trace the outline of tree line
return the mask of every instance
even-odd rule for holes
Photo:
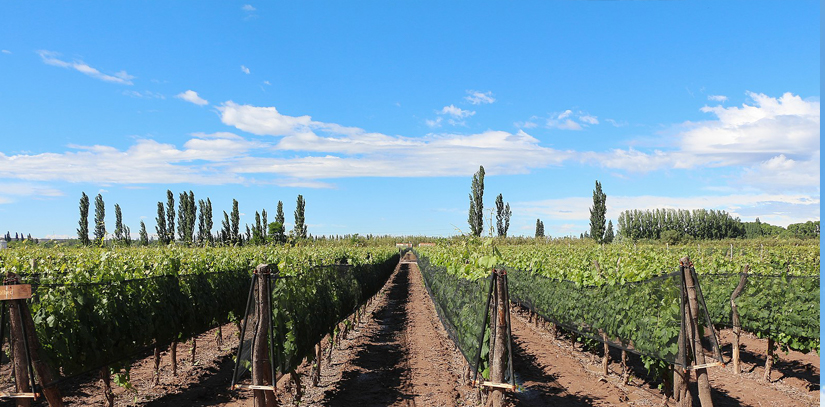
[[[282,244],[289,241],[308,238],[308,229],[305,223],[305,201],[302,195],[298,195],[294,214],[295,218],[294,228],[287,234],[285,230],[285,218],[282,201],[278,201],[275,220],[269,224],[266,209],[255,213],[255,224],[245,224],[245,233],[241,232],[239,206],[238,201],[234,199],[230,213],[223,211],[223,220],[220,229],[213,235],[213,216],[212,203],[210,198],[196,200],[192,190],[179,193],[176,208],[175,195],[171,190],[167,190],[166,202],[161,201],[157,202],[157,211],[155,233],[159,244],[167,245],[173,242],[192,246],[227,245],[243,245]],[[105,205],[101,193],[95,197],[94,234],[93,241],[89,236],[89,196],[83,192],[79,204],[80,217],[77,235],[80,244],[86,246],[96,245],[101,247],[105,244],[107,233],[105,222]],[[122,212],[119,204],[115,204],[115,227],[110,240],[116,245],[128,246],[133,244],[130,228],[122,223]],[[148,246],[151,240],[146,228],[145,223],[141,220],[137,245]]]
[[[470,235],[478,237],[482,235],[484,228],[483,198],[484,190],[484,183],[485,171],[483,166],[480,166],[479,170],[473,175],[469,197],[470,202],[468,214],[468,223],[470,227]],[[512,213],[509,203],[505,203],[503,199],[503,195],[499,194],[495,199],[496,224],[492,226],[492,219],[490,226],[497,236],[506,238],[510,224],[510,220]]]

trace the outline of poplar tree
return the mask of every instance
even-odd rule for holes
[[[604,242],[607,243],[611,243],[614,239],[614,233],[613,229],[612,220],[609,220],[608,223],[607,229],[605,233]]]
[[[239,223],[240,221],[239,217],[240,217],[238,204],[237,200],[233,199],[233,207],[231,213],[231,239],[233,243],[241,243],[240,227]]]
[[[157,206],[156,231],[158,236],[158,240],[164,245],[168,245],[169,241],[167,236],[166,217],[163,203],[158,201]]]
[[[541,238],[545,237],[544,226],[543,222],[539,219],[538,218],[536,224],[535,237],[537,238]]]
[[[105,208],[103,199],[101,194],[97,194],[95,201],[95,238],[96,244],[102,246],[104,242],[106,230],[105,229]]]
[[[124,230],[122,222],[122,212],[119,204],[115,204],[115,222],[114,238],[116,242],[121,243],[124,239]]]
[[[171,190],[167,190],[166,223],[166,231],[165,235],[167,244],[174,240],[175,232],[175,218],[174,195]]]
[[[596,181],[593,193],[593,206],[590,210],[590,236],[595,240],[600,243],[604,242],[606,226],[606,221],[605,217],[606,213],[606,196],[602,191],[601,185],[599,181]]]
[[[147,231],[145,225],[145,223],[141,220],[140,224],[139,239],[139,244],[142,246],[148,246],[149,244],[149,239]]]
[[[510,217],[512,213],[508,202],[505,206],[502,194],[499,194],[496,199],[496,216],[497,222],[496,226],[497,232],[499,237],[507,237],[507,233],[509,228],[509,223]]]
[[[221,243],[226,244],[230,242],[232,233],[231,232],[231,228],[229,216],[226,211],[222,211],[224,216],[222,223],[222,228],[220,233],[221,235]]]
[[[267,236],[268,235],[267,230],[268,225],[267,218],[267,213],[265,209],[262,209],[261,215],[262,219],[262,222],[260,230],[260,234],[264,243],[266,243],[268,239]]]
[[[472,236],[480,236],[483,231],[483,204],[484,178],[485,172],[483,166],[480,166],[479,170],[473,175],[471,187],[471,193],[469,194],[470,202],[468,220]]]
[[[305,224],[305,201],[302,195],[299,194],[297,198],[296,207],[294,214],[295,219],[295,223],[294,227],[293,232],[296,238],[300,238],[304,239],[307,238],[307,227]]]
[[[88,225],[89,203],[90,205],[89,198],[83,191],[80,201],[79,205],[80,213],[79,228],[77,229],[78,237],[81,245],[85,246],[89,246],[90,242],[89,237]],[[11,241],[10,233],[7,232],[6,240]]]

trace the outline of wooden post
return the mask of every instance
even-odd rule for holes
[[[103,385],[104,392],[104,396],[106,400],[106,407],[114,407],[114,395],[111,386],[111,376],[110,371],[108,366],[104,366],[99,371],[99,375]]]
[[[693,342],[693,358],[694,364],[699,365],[705,364],[705,357],[703,351],[698,323],[699,308],[696,290],[696,284],[692,274],[689,257],[684,257],[684,277],[687,290],[688,308],[691,318],[686,322],[689,327],[687,330],[688,336],[688,340]],[[700,403],[704,407],[712,407],[713,405],[707,368],[695,368],[697,379]]]
[[[191,358],[190,362],[192,366],[194,366],[196,362],[196,355],[197,341],[196,337],[192,337],[191,357]]]
[[[626,349],[622,349],[621,352],[621,363],[622,373],[621,373],[623,385],[628,383],[629,375],[629,369],[627,363],[627,357],[628,357]]]
[[[740,295],[744,288],[747,278],[749,270],[749,265],[745,264],[743,272],[740,277],[740,281],[730,297],[730,301],[732,312],[733,337],[732,350],[732,361],[734,374],[738,375],[741,373],[740,358],[740,346],[741,324],[737,305],[734,300]]]
[[[492,342],[490,360],[490,381],[494,383],[503,383],[507,366],[507,337],[506,306],[503,302],[506,297],[504,284],[500,275],[496,271],[493,278],[497,280],[493,291],[497,294],[494,296],[495,306],[494,322],[491,333],[491,338]],[[487,406],[494,407],[500,407],[504,405],[504,389],[493,387],[487,402]]]
[[[774,339],[769,337],[768,340],[767,355],[764,374],[763,379],[768,382],[772,381],[771,380],[771,371],[773,363],[775,343]]]
[[[216,338],[216,344],[220,351],[220,348],[223,344],[222,325],[218,325],[217,327]]]
[[[156,386],[159,384],[159,379],[160,375],[159,370],[161,356],[160,351],[160,347],[156,344],[155,348],[154,349],[154,374],[153,385]]]
[[[268,287],[270,276],[270,269],[268,265],[260,264],[255,271],[258,281],[257,288],[256,315],[257,319],[252,352],[252,377],[253,385],[262,386],[270,385],[275,386],[274,378],[272,377],[269,356],[268,336],[270,329],[270,300]],[[273,391],[261,390],[253,390],[255,407],[272,407],[276,405],[275,395]]]
[[[23,329],[21,321],[19,317],[19,311],[20,303],[24,300],[11,300],[9,302],[10,340],[13,358],[13,367],[17,392],[25,393],[30,392],[29,377],[28,371],[26,350],[23,341]],[[31,399],[25,398],[16,398],[16,407],[27,407],[31,406]]]
[[[609,350],[608,339],[607,334],[603,332],[602,334],[603,344],[603,349],[604,353],[602,361],[602,373],[606,378],[609,373]]]
[[[178,343],[177,339],[171,343],[170,348],[170,354],[172,369],[172,374],[173,376],[177,376],[177,370],[178,366],[177,361],[177,347]]]
[[[58,387],[54,385],[48,385],[55,381],[54,374],[51,366],[42,359],[40,343],[37,337],[34,324],[29,307],[23,300],[20,304],[23,317],[23,324],[25,328],[28,340],[33,366],[40,383],[45,386],[49,386],[43,388],[43,393],[47,400],[50,407],[63,407],[62,396]]]
[[[320,379],[321,373],[322,353],[322,349],[321,342],[315,345],[315,363],[312,370],[311,380],[312,386],[318,386]]]

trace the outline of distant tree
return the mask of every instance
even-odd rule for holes
[[[119,204],[115,204],[115,219],[116,217],[115,223],[114,238],[116,242],[120,243],[124,240],[124,230],[122,220],[122,213]]]
[[[469,194],[470,204],[468,216],[468,221],[471,233],[474,236],[480,236],[483,231],[483,206],[484,178],[485,172],[483,166],[480,166],[479,170],[473,175],[471,186],[471,193]]]
[[[262,237],[262,241],[265,243],[269,240],[268,237],[268,233],[267,229],[268,225],[267,217],[267,213],[265,209],[262,209],[261,215],[262,219],[261,227],[260,228],[259,233]]]
[[[86,246],[90,245],[88,225],[89,206],[90,204],[88,196],[83,191],[80,201],[80,213],[79,228],[77,229],[78,237],[81,245]],[[6,240],[9,241],[11,240],[10,233],[7,232],[7,236]]]
[[[210,198],[207,198],[205,210],[206,214],[205,216],[206,232],[206,236],[208,241],[212,242],[212,236],[211,231],[213,227],[213,215],[212,206]]]
[[[123,242],[125,246],[131,246],[132,242],[131,234],[130,229],[128,226],[124,226],[124,235]]]
[[[103,199],[101,194],[97,194],[95,201],[95,232],[94,230],[96,244],[103,246],[104,241],[106,232],[105,225],[105,208]]]
[[[307,227],[305,224],[305,201],[302,195],[299,194],[297,198],[296,207],[294,214],[295,219],[295,223],[294,227],[293,232],[296,238],[300,238],[304,239],[307,238]]]
[[[496,227],[499,237],[507,237],[507,233],[509,228],[509,223],[510,217],[512,213],[509,206],[508,202],[505,206],[502,194],[499,194],[496,199],[496,210],[497,214],[496,216],[497,222]]]
[[[240,216],[238,202],[237,200],[233,199],[233,205],[230,218],[231,222],[231,239],[233,243],[241,243],[240,226]]]
[[[249,242],[254,245],[259,245],[263,243],[263,235],[261,232],[263,228],[261,221],[261,215],[257,210],[255,213],[255,224],[252,230],[252,235]]]
[[[272,222],[268,224],[268,233],[273,242],[278,243],[283,243],[285,239],[285,229],[282,223],[276,222]]]
[[[283,203],[279,199],[277,206],[276,212],[275,223],[279,224],[281,225],[280,229],[276,228],[275,231],[280,230],[280,233],[276,233],[273,237],[273,240],[279,243],[284,243],[286,239],[285,232],[285,217],[283,209]]]
[[[604,236],[604,243],[611,243],[614,239],[614,233],[613,229],[612,220],[609,220],[608,223],[607,229]]]
[[[148,246],[149,244],[149,239],[147,231],[145,225],[145,223],[141,220],[140,224],[139,239],[139,244],[142,246]]]
[[[231,243],[232,239],[231,225],[229,216],[226,211],[222,211],[224,216],[222,223],[222,228],[220,233],[221,237],[221,243],[225,245]]]
[[[593,206],[590,210],[590,236],[599,243],[604,243],[605,228],[606,202],[606,194],[602,193],[602,188],[600,182],[596,180],[593,195]]]
[[[166,224],[166,218],[164,206],[162,202],[158,202],[157,205],[156,230],[158,237],[158,239],[162,245],[169,245],[170,240],[167,234],[168,230]]]
[[[166,217],[166,225],[167,229],[165,235],[166,235],[167,243],[173,242],[175,238],[175,204],[174,195],[171,190],[167,190]]]
[[[545,237],[544,225],[542,221],[539,219],[537,219],[535,233],[535,237],[537,238],[541,238]]]

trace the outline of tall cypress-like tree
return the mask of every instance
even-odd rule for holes
[[[167,217],[166,224],[167,229],[166,234],[167,244],[174,240],[175,232],[175,206],[174,195],[171,190],[167,190],[167,200],[166,213]]]
[[[261,215],[262,219],[262,225],[260,230],[260,234],[262,237],[263,242],[266,243],[268,239],[267,227],[268,227],[267,217],[267,213],[265,209],[262,209]]]
[[[210,198],[207,198],[206,205],[205,224],[206,222],[206,233],[207,241],[212,242],[212,236],[211,231],[213,227],[213,217],[212,206]]]
[[[222,223],[222,228],[220,234],[222,244],[228,244],[231,240],[232,233],[231,230],[231,225],[229,216],[226,211],[223,211],[223,215],[224,215]]]
[[[187,201],[187,230],[186,230],[188,242],[194,242],[195,234],[195,226],[197,218],[197,208],[195,199],[193,191],[190,190]]]
[[[499,194],[496,199],[496,216],[497,222],[496,226],[497,232],[499,237],[507,237],[507,233],[509,228],[509,223],[510,217],[512,213],[510,209],[509,202],[505,205],[502,194]]]
[[[83,191],[80,201],[79,205],[80,213],[79,228],[77,229],[78,237],[81,245],[86,246],[90,244],[89,236],[88,223],[89,207],[90,203],[89,198]],[[7,236],[6,240],[11,241],[10,233],[7,232]]]
[[[294,214],[295,219],[295,223],[293,231],[295,237],[305,239],[307,236],[307,227],[305,224],[305,201],[302,195],[299,194],[297,198],[296,204],[296,208]]]
[[[470,201],[470,205],[468,217],[468,222],[470,226],[471,234],[474,236],[480,236],[483,231],[483,206],[484,178],[485,172],[483,166],[480,166],[479,170],[473,175],[471,187],[471,192],[469,195]]]
[[[239,208],[237,200],[233,199],[233,206],[230,219],[231,221],[231,239],[233,243],[241,243],[240,226],[240,219]]]
[[[545,237],[544,226],[543,222],[539,219],[537,219],[535,233],[535,237],[537,238],[541,238]]]
[[[611,243],[614,239],[614,234],[612,220],[610,220],[609,219],[607,228],[605,233],[604,240],[605,243]]]
[[[97,244],[102,246],[104,242],[106,232],[105,225],[105,208],[103,199],[101,194],[97,194],[95,201],[95,240]]]
[[[140,224],[139,239],[139,244],[142,246],[148,246],[149,244],[149,239],[147,231],[145,225],[145,223],[141,220]]]
[[[125,231],[122,222],[122,212],[119,204],[115,204],[115,222],[114,238],[116,242],[121,243],[125,240],[124,237],[124,233]]]
[[[593,206],[590,210],[590,236],[599,243],[603,243],[606,229],[606,194],[603,193],[600,182],[597,180],[595,183],[595,188],[593,192]]]
[[[166,226],[166,217],[163,203],[158,201],[157,206],[156,229],[158,239],[162,245],[167,245],[169,242],[167,235],[168,230]]]

